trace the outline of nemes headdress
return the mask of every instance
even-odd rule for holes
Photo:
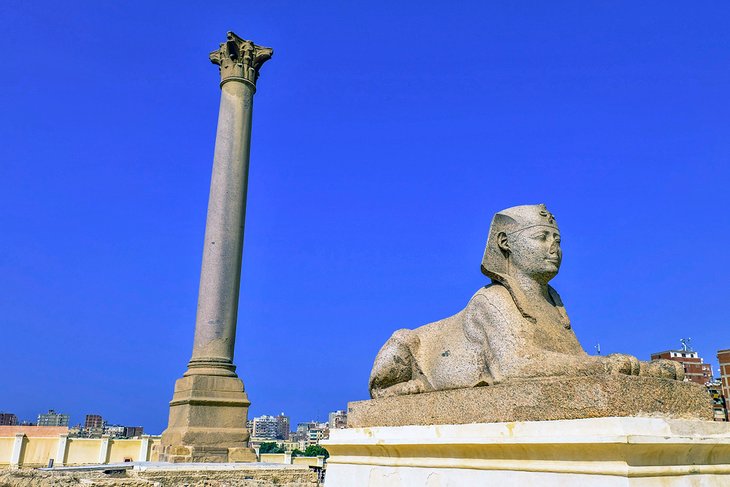
[[[492,280],[506,287],[509,291],[522,315],[533,323],[537,323],[537,313],[534,312],[530,303],[515,281],[508,273],[508,256],[499,248],[497,236],[503,232],[509,236],[530,228],[540,226],[546,226],[558,229],[554,215],[548,211],[545,204],[516,206],[500,211],[494,215],[490,228],[487,243],[481,265],[482,272]],[[553,287],[547,286],[551,297],[564,318],[563,324],[566,328],[570,328],[570,323],[559,296]]]

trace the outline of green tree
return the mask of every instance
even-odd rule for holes
[[[309,445],[305,450],[303,456],[324,456],[326,459],[330,456],[328,451],[323,447],[319,445]]]
[[[295,449],[291,451],[292,457],[303,456],[305,456],[303,451],[302,451],[298,449]]]
[[[278,446],[276,442],[265,442],[260,444],[259,449],[259,454],[270,453],[283,453],[286,451],[282,447]]]

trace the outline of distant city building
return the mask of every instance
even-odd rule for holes
[[[103,429],[104,434],[113,437],[117,438],[121,438],[125,436],[125,426],[119,425],[108,425]]]
[[[683,348],[679,350],[668,350],[651,354],[651,360],[663,359],[672,360],[681,363],[684,368],[686,380],[688,380],[703,385],[713,380],[711,364],[704,363],[703,358],[699,357],[697,352],[691,349],[688,345],[689,339],[683,342]]]
[[[123,436],[126,438],[130,438],[142,436],[144,433],[143,427],[141,426],[126,426],[124,427]]]
[[[298,442],[302,447],[306,448],[307,446],[319,444],[320,440],[325,439],[329,437],[329,430],[326,423],[322,423],[314,421],[309,421],[311,422],[299,423],[293,439]]]
[[[297,440],[301,440],[306,438],[309,428],[317,422],[313,422],[298,423],[297,426],[295,433],[294,431],[294,436],[296,436]]]
[[[727,349],[718,351],[717,355],[720,371],[720,377],[722,393],[726,402],[730,401],[730,349]]]
[[[278,422],[276,418],[277,417],[266,415],[254,418],[253,423],[252,436],[258,439],[270,439],[272,440],[277,439],[278,427]]]
[[[283,440],[288,440],[290,435],[290,421],[289,417],[282,412],[276,417],[277,423],[277,438]]]
[[[18,425],[18,419],[16,415],[12,413],[0,413],[0,426],[13,426]]]
[[[289,441],[293,442],[298,444],[297,448],[302,449],[306,448],[305,441],[303,441],[304,436],[299,429],[296,430],[291,432],[289,439]]]
[[[339,410],[329,413],[329,418],[328,425],[329,429],[339,429],[347,427],[347,415],[346,411],[342,410]]]
[[[727,398],[722,394],[721,381],[718,380],[707,383],[706,387],[712,399],[713,415],[713,419],[716,421],[728,421]]]
[[[87,414],[85,418],[84,429],[87,430],[102,430],[104,427],[104,421],[101,415],[91,414]]]
[[[314,445],[318,445],[321,440],[328,438],[328,430],[325,426],[321,428],[313,428],[308,431],[307,442],[307,446]]]
[[[98,418],[87,418],[84,427],[78,426],[69,430],[69,437],[95,438],[99,438],[106,435],[112,438],[122,439],[127,438],[132,438],[140,436],[144,434],[142,426],[137,426],[111,425],[101,419],[101,427],[99,427],[100,422]]]
[[[251,433],[252,437],[257,439],[284,440],[289,439],[290,419],[283,413],[277,416],[270,416],[266,415],[254,418],[253,421],[247,422],[247,426]]]
[[[299,442],[297,442],[289,440],[285,440],[280,442],[281,447],[285,449],[285,451],[290,452],[294,450],[295,449],[299,449],[301,450],[300,446],[301,446]]]
[[[64,414],[58,413],[53,410],[49,410],[47,414],[39,414],[37,424],[39,426],[64,426],[68,427],[69,423],[69,414]]]

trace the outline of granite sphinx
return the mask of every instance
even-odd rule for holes
[[[512,207],[499,212],[493,217],[481,266],[482,271],[492,282],[476,292],[462,311],[450,317],[413,329],[402,329],[395,332],[378,353],[370,376],[369,387],[371,398],[376,398],[519,382],[525,379],[617,375],[653,377],[681,381],[685,375],[681,364],[669,360],[641,361],[632,355],[616,354],[604,356],[589,356],[578,342],[559,294],[548,283],[558,274],[562,259],[560,232],[555,217],[543,204]]]

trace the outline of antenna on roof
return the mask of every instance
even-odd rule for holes
[[[691,345],[690,346],[691,338],[690,337],[679,339],[682,344],[682,350],[686,352],[689,351],[693,351]]]

